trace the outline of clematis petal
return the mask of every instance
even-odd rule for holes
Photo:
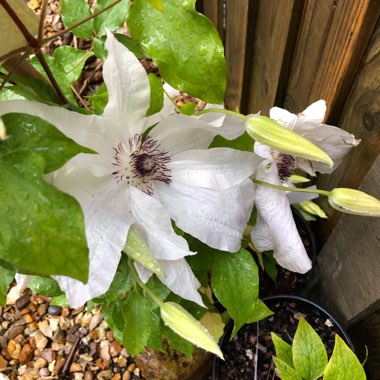
[[[55,106],[51,106],[38,102],[26,100],[13,100],[0,102],[0,116],[9,113],[22,113],[39,117],[55,126],[68,137],[80,144],[101,153],[106,145],[104,141],[108,141],[107,135],[102,123],[102,117],[95,115],[84,115],[76,112],[70,111],[64,108]]]
[[[109,99],[103,115],[104,119],[111,124],[112,128],[109,128],[109,132],[116,136],[123,136],[132,137],[136,134],[141,134],[145,120],[145,116],[150,104],[150,87],[148,78],[145,70],[133,53],[130,52],[126,47],[116,40],[112,33],[108,32],[105,45],[108,51],[108,55],[104,63],[103,70],[103,76],[108,92]]]
[[[278,190],[263,186],[258,186],[256,193],[256,198],[255,202],[258,212],[258,217],[256,225],[252,231],[251,239],[254,244],[260,251],[273,250],[277,261],[282,267],[300,273],[304,273],[311,269],[311,262],[308,257],[296,227],[285,191]],[[267,162],[263,162],[257,174],[257,178],[264,181],[278,185],[282,184],[278,178],[277,169],[274,165]]]
[[[247,179],[238,186],[225,190],[214,191],[216,190],[192,186],[179,183],[173,180],[169,185],[162,183],[156,183],[156,192],[162,204],[167,208],[172,219],[176,222],[177,226],[210,246],[221,250],[235,252],[240,248],[242,236],[251,212],[254,200],[254,187],[252,181]]]
[[[330,168],[329,166],[322,163],[312,162],[312,167],[314,171],[318,171],[321,173],[332,173],[339,165],[342,161],[345,155],[349,152],[351,148],[357,146],[361,141],[356,139],[353,135],[339,128],[333,126],[322,124],[316,127],[308,123],[303,124],[297,124],[294,130],[326,152],[332,159],[334,163],[333,167]]]
[[[177,114],[173,114],[158,124],[149,134],[156,140],[160,142],[162,149],[174,155],[180,152],[193,149],[206,149],[210,144],[216,135],[221,135],[229,140],[232,135],[238,137],[241,131],[231,133],[232,127],[226,126],[220,127],[216,127],[196,117]]]
[[[239,151],[227,148],[214,148],[206,150],[189,150],[178,154],[172,157],[172,161],[168,164],[173,180],[180,183],[213,189],[227,189],[239,184],[254,173],[257,168],[260,159],[252,153]]]
[[[174,293],[180,296],[185,299],[192,301],[202,306],[204,306],[202,299],[200,295],[197,290],[200,286],[199,282],[193,273],[189,265],[185,259],[181,259],[172,261],[162,260],[161,259],[160,264],[167,277],[159,279]]]
[[[137,222],[136,226],[145,238],[153,254],[156,259],[173,260],[177,260],[189,255],[196,254],[190,251],[187,243],[185,239],[175,233],[173,229],[168,211],[153,197],[148,195],[134,187],[130,188],[131,210],[133,215]]]
[[[75,197],[79,202],[84,212],[86,235],[89,251],[89,280],[87,284],[64,276],[55,276],[60,286],[66,293],[69,304],[73,307],[79,307],[88,300],[104,293],[109,287],[115,274],[126,239],[129,227],[134,222],[128,210],[128,192],[124,186],[119,186],[105,178],[94,177],[87,169],[73,168],[64,176],[60,175],[56,176],[52,175],[50,178],[57,187]]]

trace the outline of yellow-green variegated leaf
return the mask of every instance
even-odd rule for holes
[[[160,306],[161,317],[166,325],[183,338],[197,346],[215,354],[223,359],[223,355],[218,345],[215,340],[205,327],[180,305],[173,302],[165,302]]]

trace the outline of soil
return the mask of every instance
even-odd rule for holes
[[[232,326],[227,331],[224,341],[229,343],[222,346],[222,350],[225,357],[225,362],[217,360],[217,372],[216,380],[241,380],[254,379],[256,363],[257,363],[257,380],[264,380],[268,379],[275,380],[281,380],[275,373],[272,357],[275,353],[274,347],[271,337],[271,332],[274,332],[291,345],[299,321],[301,317],[305,318],[315,330],[321,338],[326,348],[329,357],[331,356],[334,345],[335,334],[337,333],[343,338],[340,328],[325,314],[311,305],[300,301],[278,300],[267,300],[266,303],[275,314],[257,323],[245,325],[231,341],[228,342]]]

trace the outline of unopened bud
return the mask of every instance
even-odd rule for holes
[[[288,178],[289,181],[295,184],[301,183],[305,183],[310,182],[310,179],[303,176],[293,174],[289,177]]]
[[[123,250],[128,256],[143,266],[151,272],[152,272],[163,277],[166,277],[159,263],[155,258],[150,250],[148,246],[138,231],[135,226],[131,226],[129,230],[127,240],[125,246]]]
[[[331,191],[328,199],[331,206],[336,209],[343,212],[351,214],[370,216],[380,216],[380,201],[374,197],[371,196],[361,191],[347,188],[336,188]]]
[[[295,157],[299,157],[324,163],[332,167],[333,163],[332,159],[321,149],[300,135],[293,131],[288,129],[275,121],[267,117],[259,115],[254,115],[248,119],[246,126],[247,132],[254,140],[259,142],[281,152],[289,154]]]
[[[299,203],[300,207],[306,212],[310,214],[315,215],[321,218],[327,218],[327,216],[324,211],[320,208],[320,206],[312,201],[308,200],[307,200]]]
[[[215,340],[205,327],[180,305],[172,302],[166,302],[161,305],[161,317],[166,325],[183,338],[197,346],[215,354],[221,358],[224,359],[223,355],[218,345]]]

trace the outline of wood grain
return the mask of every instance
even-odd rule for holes
[[[293,112],[300,112],[313,102],[319,99],[326,99],[328,106],[327,116],[329,116],[332,109],[336,111],[331,120],[335,120],[351,86],[352,81],[379,15],[380,2],[367,0],[308,0],[304,9],[293,62],[286,93],[285,106]]]
[[[204,0],[203,3],[203,11],[204,15],[210,19],[214,24],[217,29],[222,40],[224,43],[224,34],[223,21],[224,15],[223,4],[223,0]]]
[[[380,218],[373,218],[344,214],[340,220],[320,254],[318,260],[324,296],[323,300],[326,306],[340,315],[344,324],[352,324],[380,308]],[[376,197],[380,199],[380,156],[362,183],[361,190],[371,193]]]
[[[253,57],[249,68],[250,72],[250,82],[248,96],[249,96],[248,103],[247,112],[252,113],[260,111],[265,115],[268,115],[268,111],[275,103],[279,91],[281,91],[282,77],[287,60],[291,58],[292,52],[291,44],[295,42],[294,31],[298,26],[296,20],[297,11],[302,8],[302,2],[293,0],[263,0],[258,2],[257,21],[254,32],[253,47]]]
[[[237,108],[241,109],[241,101],[244,89],[245,89],[244,76],[247,47],[247,40],[249,39],[248,30],[248,25],[250,10],[250,5],[251,1],[247,0],[241,0],[238,8],[233,2],[227,2],[226,15],[226,45],[225,47],[226,57],[228,64],[228,78],[226,95],[225,99],[226,107],[233,110]]]
[[[333,174],[329,176],[321,176],[318,181],[318,188],[330,190],[335,187],[347,187],[358,188],[380,152],[380,22],[379,20],[361,67],[345,105],[339,121],[338,126],[352,133],[358,138],[362,140],[358,147],[353,148],[343,162]],[[321,242],[325,241],[337,223],[341,214],[329,207],[326,200],[322,200],[322,205],[330,218],[318,229],[318,237]]]

